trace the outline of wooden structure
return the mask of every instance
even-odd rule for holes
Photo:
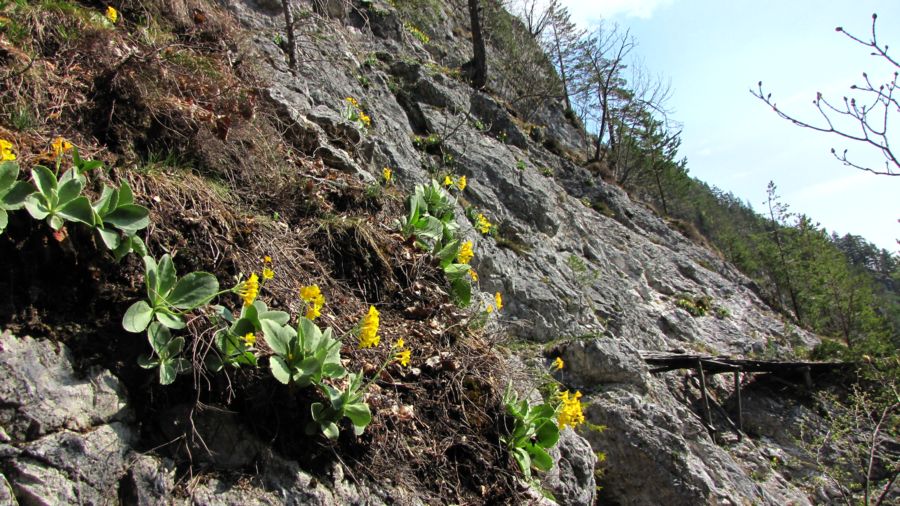
[[[724,356],[709,356],[677,352],[640,351],[642,358],[651,367],[650,372],[656,374],[674,370],[688,369],[697,371],[697,375],[692,379],[701,392],[707,429],[714,432],[710,407],[711,403],[719,410],[740,440],[742,436],[743,422],[741,391],[742,373],[767,373],[777,376],[801,376],[808,390],[813,388],[813,376],[826,373],[856,369],[856,364],[843,362],[786,362],[735,358]],[[734,386],[737,403],[738,419],[736,423],[729,417],[722,406],[709,396],[706,384],[708,376],[722,373],[732,373],[734,380]]]

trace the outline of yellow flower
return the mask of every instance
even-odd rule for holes
[[[263,258],[263,262],[266,264],[270,264],[272,263],[272,259],[269,255],[265,255]]]
[[[265,266],[262,270],[262,279],[265,280],[269,280],[274,278],[274,271],[270,268]]]
[[[467,180],[466,176],[461,176],[458,180],[456,184],[457,188],[461,191],[462,191],[466,188],[467,184]]]
[[[307,304],[307,310],[305,317],[310,320],[313,320],[321,315],[321,310],[325,303],[325,299],[317,285],[313,285],[309,286],[301,287],[300,295],[301,299]]]
[[[503,307],[503,303],[502,298],[500,292],[496,292],[494,298],[496,304],[497,310],[501,310]]]
[[[259,290],[259,283],[258,276],[252,272],[248,279],[244,282],[240,284],[237,290],[237,294],[242,298],[244,306],[251,306],[257,297]]]
[[[448,187],[453,185],[453,182],[450,176],[448,174],[444,179],[443,181],[443,185]]]
[[[462,244],[458,253],[457,260],[460,264],[468,264],[474,256],[473,248],[473,244],[471,241],[467,241]]]
[[[580,401],[582,394],[578,391],[572,396],[568,390],[559,394],[561,402],[557,419],[559,428],[561,429],[568,426],[574,429],[580,424],[585,423],[585,418],[583,412],[583,407]]]
[[[10,161],[16,159],[16,155],[11,151],[12,147],[12,143],[4,139],[0,139],[0,161]]]
[[[483,214],[479,213],[476,218],[476,222],[475,227],[483,234],[488,234],[493,226],[487,218]]]
[[[105,13],[105,17],[112,23],[116,23],[118,18],[118,13],[116,9],[111,6],[108,6]]]
[[[478,277],[477,272],[473,269],[470,268],[469,272],[468,270],[468,274],[474,283],[478,281]]]
[[[384,167],[382,171],[382,175],[384,180],[386,183],[390,183],[392,179],[392,171],[389,167]]]
[[[363,112],[361,110],[359,113],[359,119],[367,129],[371,124],[371,118]]]
[[[487,314],[491,314],[494,310],[494,309],[493,305],[489,304],[488,304],[485,310],[485,311]]]
[[[552,364],[552,369],[555,370],[562,370],[564,367],[564,361],[560,358],[562,357],[556,357]]]
[[[408,366],[410,359],[411,355],[411,351],[407,349],[403,349],[405,344],[404,338],[399,338],[393,347],[398,351],[394,355],[394,360],[398,361],[403,367]]]
[[[411,357],[411,350],[402,350],[398,352],[394,355],[395,360],[396,360],[404,367],[408,367]]]
[[[254,345],[257,340],[257,338],[254,333],[250,332],[243,336],[242,339],[245,342],[246,346],[251,347]]]
[[[369,310],[362,322],[359,338],[359,344],[360,348],[366,348],[378,346],[381,338],[377,334],[380,321],[379,318],[379,312],[372,306],[370,306]]]
[[[357,100],[352,97],[347,96],[345,100],[355,107],[358,107],[359,104],[358,104]]]
[[[58,137],[53,140],[51,145],[55,159],[61,156],[67,151],[72,149],[73,145],[62,137]]]

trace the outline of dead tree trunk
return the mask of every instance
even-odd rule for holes
[[[485,87],[487,80],[486,52],[481,24],[479,0],[468,0],[472,37],[473,48],[472,71],[472,86],[476,89],[481,89]]]

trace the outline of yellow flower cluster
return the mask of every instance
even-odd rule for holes
[[[567,390],[558,394],[561,402],[557,419],[559,428],[561,429],[568,426],[574,429],[580,424],[585,423],[585,418],[583,412],[583,407],[580,401],[582,395],[579,391],[573,395]]]
[[[503,301],[500,292],[496,292],[494,298],[494,304],[487,304],[485,311],[486,313],[491,314],[496,308],[497,312],[503,308]],[[477,281],[477,274],[476,279]]]
[[[468,270],[468,274],[474,283],[478,281],[478,276],[477,272],[473,269],[470,268],[469,272]]]
[[[105,17],[112,23],[116,23],[118,18],[118,13],[116,9],[111,6],[108,6],[105,13]]]
[[[345,115],[352,121],[359,121],[365,128],[369,128],[371,125],[371,117],[364,112],[359,102],[355,98],[348,96],[344,100],[349,103],[350,107],[345,111]]]
[[[386,184],[390,184],[392,180],[392,176],[393,174],[392,170],[388,167],[384,167],[382,170],[382,176],[385,183]]]
[[[72,149],[73,145],[62,137],[57,137],[52,141],[51,145],[53,153],[54,158],[59,158],[66,152]]]
[[[257,338],[254,333],[250,332],[245,335],[241,338],[243,340],[247,347],[251,347],[256,343],[257,339]]]
[[[251,306],[257,298],[259,291],[259,280],[257,274],[252,272],[248,279],[244,282],[240,284],[237,290],[237,294],[242,298],[244,306]]]
[[[461,264],[468,264],[474,256],[473,247],[473,243],[470,241],[465,241],[461,246],[457,256],[457,262]]]
[[[271,267],[272,260],[270,256],[266,255],[263,259],[264,266],[262,270],[262,279],[265,281],[273,279],[275,274]]]
[[[446,187],[450,187],[455,186],[459,191],[463,191],[468,186],[467,177],[463,175],[458,177],[455,182],[453,178],[449,175],[446,175],[442,183]]]
[[[4,139],[0,139],[0,161],[10,161],[16,159],[16,155],[12,152],[12,143]]]
[[[325,299],[317,285],[303,286],[300,291],[300,297],[307,305],[307,310],[305,316],[308,320],[313,320],[321,315],[321,310],[325,303]]]
[[[485,235],[489,234],[494,225],[486,218],[483,214],[479,213],[476,218],[475,228],[479,230],[479,232]]]
[[[552,364],[552,369],[555,370],[562,370],[564,367],[564,361],[560,358],[562,357],[556,357]]]
[[[378,346],[381,337],[377,335],[380,321],[379,318],[379,312],[372,306],[370,306],[369,310],[362,322],[359,338],[359,348],[366,348]]]
[[[408,366],[410,361],[411,355],[411,350],[407,349],[404,349],[405,341],[401,338],[395,343],[394,347],[397,351],[394,355],[394,359],[399,362],[401,366],[406,367]]]

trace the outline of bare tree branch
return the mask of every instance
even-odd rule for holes
[[[798,126],[816,131],[837,135],[851,141],[859,142],[872,147],[884,157],[884,167],[880,169],[848,159],[848,148],[839,153],[835,148],[831,148],[831,154],[845,165],[864,171],[879,175],[900,176],[900,153],[894,153],[888,130],[888,123],[891,114],[900,113],[900,103],[896,94],[900,83],[900,72],[895,71],[892,79],[882,84],[873,83],[866,73],[862,73],[863,84],[850,87],[859,97],[843,97],[842,103],[832,103],[819,92],[813,103],[821,117],[822,123],[814,123],[802,120],[781,110],[772,99],[772,94],[764,92],[761,80],[756,90],[749,90],[753,95],[765,103],[780,117]],[[866,41],[837,27],[836,31],[842,33],[852,40],[874,50],[870,54],[884,60],[899,70],[900,63],[888,55],[888,46],[880,44],[877,39],[876,24],[877,14],[872,14],[871,40]]]

